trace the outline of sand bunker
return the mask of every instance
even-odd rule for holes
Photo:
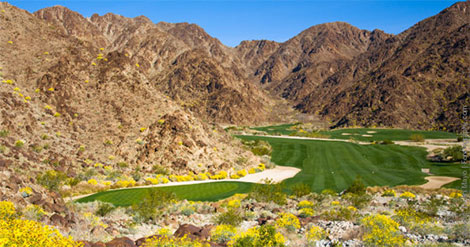
[[[350,133],[343,133],[341,135],[347,136],[352,134]]]
[[[372,135],[363,134],[363,135],[360,136],[367,137],[372,137]]]
[[[438,189],[442,187],[444,185],[460,179],[458,178],[453,177],[437,176],[427,176],[429,177],[425,177],[425,178],[428,182],[424,184],[419,186],[420,187],[426,189]]]
[[[377,133],[377,131],[367,131],[367,133],[372,134]]]

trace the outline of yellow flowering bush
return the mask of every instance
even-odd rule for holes
[[[346,208],[350,211],[355,212],[357,211],[357,208],[353,206],[349,206]]]
[[[47,90],[52,92],[56,90],[52,87]]]
[[[215,227],[211,232],[211,240],[218,243],[225,243],[229,241],[236,233],[236,228],[234,227],[235,226],[222,224]]]
[[[273,225],[264,225],[263,226],[251,228],[244,232],[239,233],[232,238],[227,244],[227,246],[232,247],[249,247],[262,246],[279,247],[284,246],[285,240],[284,236],[281,233],[277,232]]]
[[[30,195],[33,193],[32,189],[29,187],[24,187],[20,189],[20,193],[21,193],[25,194]]]
[[[340,204],[340,202],[338,201],[332,201],[331,204],[333,206],[339,206]]]
[[[233,174],[229,176],[231,177],[229,178],[234,179],[238,179],[241,177],[236,174]]]
[[[256,173],[256,169],[254,168],[250,168],[248,171],[249,174],[252,174]]]
[[[299,216],[304,218],[313,216],[315,213],[315,211],[311,208],[301,208],[299,211]]]
[[[302,200],[304,201],[299,202],[297,206],[297,208],[301,209],[302,208],[312,208],[314,207],[314,203],[306,200]]]
[[[208,178],[208,176],[204,173],[200,173],[196,176],[196,180],[207,180]]]
[[[55,114],[54,112],[54,117],[60,117],[62,115],[60,113],[56,112]]]
[[[16,211],[13,203],[8,201],[0,201],[0,220],[13,218],[16,214]]]
[[[29,220],[11,219],[13,220],[0,220],[0,246],[4,247],[17,246],[52,247],[50,246],[73,247],[80,247],[84,244],[76,242],[70,237],[65,237],[60,234],[59,231],[48,226],[45,226],[38,222]]]
[[[211,175],[210,178],[216,180],[223,179],[227,178],[228,174],[226,171],[220,171],[220,172],[214,175]]]
[[[96,179],[89,179],[87,182],[88,184],[93,185],[97,185],[98,183]]]
[[[400,198],[401,198],[413,199],[417,196],[412,193],[407,191],[407,192],[402,193],[400,196]]]
[[[157,232],[158,235],[165,236],[170,236],[172,234],[170,229],[166,228],[160,228]]]
[[[453,192],[448,196],[451,198],[461,198],[462,196],[462,194],[457,192]]]
[[[145,127],[141,127],[140,130],[140,132],[144,132],[147,128]]]
[[[165,122],[165,120],[163,119],[161,119],[159,120],[158,121],[159,124],[164,124]]]
[[[311,244],[315,244],[315,242],[326,238],[327,235],[324,229],[318,226],[311,226],[307,232],[306,231],[306,235],[307,241]]]
[[[363,241],[366,246],[403,246],[406,240],[402,237],[398,228],[399,224],[387,216],[378,214],[379,215],[373,215],[366,217],[362,220],[362,224],[364,228],[365,232],[363,236]]]
[[[89,212],[87,212],[83,214],[83,215],[86,221],[93,227],[102,226],[100,227],[107,228],[108,226],[108,225],[103,223],[100,219],[100,218]]]
[[[189,237],[185,236],[182,238],[175,238],[167,236],[154,236],[154,237],[146,239],[145,243],[141,246],[144,247],[207,247],[211,246],[207,243],[202,243],[196,240],[192,241]]]
[[[104,165],[104,170],[109,172],[112,171],[113,168],[111,166],[107,165],[105,167]]]
[[[46,213],[41,207],[37,205],[30,204],[25,208],[23,210],[23,217],[29,220],[31,220],[40,221],[45,214],[46,216]]]
[[[103,164],[98,162],[99,163],[95,163],[94,166],[96,168],[102,168],[103,166]]]
[[[117,181],[114,185],[116,186],[114,187],[121,188],[130,187],[135,186],[136,182],[134,179],[130,178],[129,179],[125,179]]]
[[[266,168],[264,163],[260,163],[258,166],[258,169],[262,171],[264,171]]]
[[[237,171],[237,175],[240,177],[243,177],[247,175],[247,171],[244,169]]]
[[[160,183],[159,179],[157,178],[146,178],[145,180],[154,185],[156,185]]]
[[[227,207],[232,208],[240,208],[241,206],[241,201],[236,199],[232,200],[231,200],[227,203]]]
[[[396,197],[396,193],[395,190],[391,189],[389,189],[385,191],[382,193],[382,196],[386,197],[388,196],[392,197]]]
[[[276,227],[279,228],[285,228],[290,231],[294,231],[300,228],[300,222],[298,218],[294,215],[290,213],[280,213],[278,218],[276,221]]]

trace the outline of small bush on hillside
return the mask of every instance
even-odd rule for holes
[[[463,136],[458,136],[457,138],[457,142],[462,142],[463,140]]]
[[[283,205],[287,203],[287,198],[286,194],[282,191],[282,186],[280,183],[274,184],[271,180],[267,180],[265,184],[255,184],[252,191],[249,196],[249,197],[254,199],[259,202],[273,202],[279,205]]]
[[[362,221],[362,225],[365,231],[363,239],[365,246],[402,246],[405,244],[405,240],[402,236],[398,228],[399,224],[387,216],[383,215],[370,215],[372,216],[365,217]]]
[[[353,182],[346,190],[345,192],[347,193],[351,193],[361,195],[366,193],[366,187],[361,178],[358,176]]]
[[[38,184],[42,185],[43,186],[52,191],[58,191],[61,184],[68,177],[63,173],[58,171],[52,170],[50,170],[38,176],[37,179]]]
[[[242,214],[241,214],[240,210],[234,209],[235,208],[230,208],[225,212],[221,213],[215,217],[215,222],[219,225],[224,225],[239,226],[243,220]]]
[[[394,143],[394,142],[388,139],[381,141],[380,144],[387,145],[395,144]]]
[[[410,136],[410,140],[414,141],[415,142],[424,142],[425,139],[423,135],[419,134],[413,134]]]
[[[291,189],[292,189],[292,194],[298,198],[309,194],[311,193],[311,187],[308,185],[303,183],[299,183],[294,185],[293,185]]]
[[[452,156],[451,161],[461,161],[463,158],[463,151],[461,146],[456,145],[456,146],[449,147],[445,149],[444,149],[443,153],[444,157],[443,158],[445,159],[450,156],[451,158]]]
[[[349,202],[355,207],[358,208],[362,208],[367,205],[368,205],[371,200],[372,200],[372,196],[368,194],[365,193],[363,194],[347,193],[343,195],[343,198]]]
[[[125,168],[129,167],[128,163],[124,162],[118,162],[117,165],[119,168]]]
[[[7,137],[9,135],[9,131],[7,130],[0,130],[0,137]]]
[[[267,155],[271,155],[272,149],[272,148],[268,142],[260,140],[250,140],[252,141],[243,140],[242,143],[248,147],[249,147],[252,153],[259,156]]]
[[[284,236],[280,233],[276,231],[275,227],[271,225],[263,225],[261,226],[248,229],[246,232],[242,232],[234,236],[231,241],[229,241],[227,246],[232,247],[263,247],[267,246],[274,247],[283,247],[285,242]]]
[[[168,168],[162,166],[157,164],[155,164],[154,166],[153,164],[152,171],[156,174],[169,175],[169,171]]]
[[[114,210],[115,208],[112,204],[103,202],[100,202],[98,208],[95,213],[97,215],[103,217],[105,216]]]
[[[159,214],[160,210],[164,208],[170,204],[170,203],[176,199],[176,197],[174,193],[167,192],[162,190],[153,190],[149,189],[144,197],[138,204],[133,204],[132,208],[137,215],[138,219],[143,222],[147,222],[147,221],[155,219]]]
[[[2,145],[0,145],[0,153],[5,153],[6,149],[6,146]]]

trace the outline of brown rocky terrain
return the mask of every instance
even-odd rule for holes
[[[460,129],[460,122],[463,106],[470,103],[469,57],[470,35],[469,29],[470,23],[470,2],[459,2],[435,16],[425,19],[399,35],[381,40],[369,50],[344,66],[344,68],[331,76],[314,88],[308,96],[304,98],[297,107],[307,112],[317,112],[321,115],[329,117],[337,126],[352,125],[366,125],[398,126],[407,128],[438,129],[444,130],[449,129],[456,131]]]
[[[259,163],[258,159],[244,149],[218,126],[204,121],[180,104],[178,96],[170,94],[175,100],[162,93],[149,76],[148,68],[138,58],[120,51],[107,51],[108,48],[100,49],[101,42],[108,42],[105,38],[95,43],[89,34],[90,28],[72,29],[66,32],[62,28],[6,3],[2,3],[0,9],[6,10],[0,16],[2,26],[0,42],[1,61],[0,112],[1,147],[0,168],[5,176],[18,179],[19,183],[1,179],[3,184],[1,195],[3,199],[23,200],[18,192],[19,187],[29,186],[44,191],[34,183],[36,175],[51,169],[61,171],[74,178],[97,163],[111,166],[123,174],[132,174],[136,169],[144,173],[151,172],[154,165],[160,165],[173,174],[185,174],[189,172],[214,172],[234,167],[237,159],[244,157],[255,166]],[[238,95],[238,100],[244,101],[247,95],[221,86],[226,80],[202,90],[217,90]],[[76,18],[87,21],[80,16],[68,12],[58,19],[71,17],[66,27],[75,27]],[[233,98],[222,93],[216,94],[214,101],[221,96],[224,104]],[[218,81],[223,74],[216,74],[213,78]],[[221,110],[225,110],[227,106],[220,106]],[[234,112],[234,118],[241,115]],[[54,7],[60,11],[65,8]],[[206,72],[211,73],[212,66]],[[215,102],[216,107],[221,102]]]

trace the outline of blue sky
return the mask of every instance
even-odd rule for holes
[[[242,40],[265,39],[282,42],[294,36],[310,26],[327,22],[344,21],[360,28],[369,30],[380,29],[386,32],[396,34],[403,31],[422,19],[432,16],[456,2],[444,0],[425,1],[417,0],[413,1],[369,0],[345,0],[337,1],[315,0],[305,1],[279,0],[223,1],[217,0],[195,1],[141,1],[103,0],[87,1],[71,0],[65,1],[19,0],[7,2],[23,9],[33,12],[39,9],[55,5],[65,6],[87,17],[95,13],[102,15],[109,12],[129,17],[143,15],[148,17],[155,23],[162,21],[169,22],[186,22],[198,24],[210,34],[230,46],[237,46]]]

